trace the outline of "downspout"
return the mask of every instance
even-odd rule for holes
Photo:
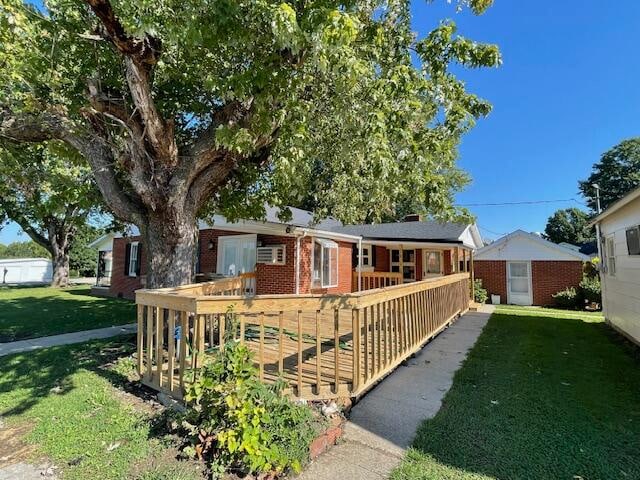
[[[362,283],[362,237],[360,237],[358,241],[358,284],[357,288],[359,293],[361,291]]]

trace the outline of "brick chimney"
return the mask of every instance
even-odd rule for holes
[[[422,221],[422,215],[418,214],[408,214],[410,215],[406,215],[403,219],[403,222],[418,222]]]

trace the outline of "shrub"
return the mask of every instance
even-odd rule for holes
[[[563,308],[575,308],[579,306],[579,297],[578,293],[574,287],[570,287],[558,292],[552,296],[557,306]]]
[[[308,458],[310,444],[322,426],[308,407],[296,404],[282,395],[283,382],[268,386],[258,381],[250,350],[246,347],[235,342],[228,342],[217,354],[215,359],[200,370],[197,379],[187,390],[186,399],[192,405],[185,418],[184,426],[188,429],[190,444],[185,450],[187,454],[205,460],[216,477],[226,470],[232,470],[244,473],[279,474],[289,469],[299,473],[303,464]]]
[[[584,276],[582,280],[579,285],[580,289],[581,298],[585,300],[590,304],[595,303],[600,304],[602,300],[601,295],[601,286],[599,277],[594,277]]]
[[[487,302],[488,296],[487,289],[483,288],[482,279],[474,279],[474,298],[475,302],[483,304]]]

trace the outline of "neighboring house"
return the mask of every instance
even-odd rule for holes
[[[20,259],[4,259],[0,260],[0,284],[17,284],[40,283],[51,283],[53,275],[53,269],[51,260],[43,258],[22,258]]]
[[[501,303],[524,305],[550,305],[554,303],[552,295],[568,287],[578,287],[583,275],[583,262],[589,261],[589,257],[572,248],[550,242],[533,233],[517,230],[480,249],[476,254],[474,264],[475,278],[481,279],[489,294],[500,295]]]
[[[89,248],[95,248],[98,252],[96,278],[96,287],[100,287],[107,290],[110,285],[112,272],[113,258],[113,241],[116,236],[122,236],[112,232],[110,232],[100,237],[88,245]]]
[[[607,322],[637,343],[640,343],[640,187],[625,196],[595,218],[590,224],[599,226],[601,240],[600,249],[601,266],[600,271],[603,300],[603,310]]]
[[[253,273],[255,277],[255,294],[343,293],[454,273],[468,269],[471,252],[482,245],[482,239],[475,225],[467,225],[422,221],[416,216],[409,216],[406,221],[387,224],[344,226],[335,219],[328,219],[313,225],[313,215],[309,212],[292,207],[293,218],[287,223],[279,221],[276,208],[268,208],[265,221],[245,220],[233,223],[220,216],[215,216],[212,224],[201,222],[195,268],[197,281],[204,281],[226,276]],[[106,279],[106,268],[101,276],[103,287],[94,288],[94,293],[132,298],[134,291],[145,286],[145,250],[137,230],[133,228],[131,236],[125,237],[120,234],[102,237],[93,243],[111,253],[112,265],[110,279]],[[362,265],[358,269],[359,257]]]

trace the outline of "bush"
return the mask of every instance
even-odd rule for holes
[[[563,308],[575,308],[579,306],[579,297],[578,293],[574,287],[570,287],[566,289],[558,292],[552,296],[557,306]]]
[[[600,305],[602,300],[601,295],[601,286],[599,277],[594,277],[584,276],[582,280],[579,285],[580,289],[581,296],[587,303],[591,304],[595,303]]]
[[[487,290],[483,288],[482,279],[474,279],[474,298],[475,302],[483,304],[488,300],[488,295]]]
[[[186,415],[184,425],[188,430],[190,445],[185,448],[185,453],[206,461],[215,477],[228,469],[247,474],[258,473],[276,475],[290,469],[297,473],[308,458],[310,444],[323,425],[308,407],[296,404],[282,395],[283,382],[268,386],[260,382],[248,348],[235,342],[228,342],[217,355],[215,360],[201,368],[196,381],[187,389],[186,400],[193,405]]]

